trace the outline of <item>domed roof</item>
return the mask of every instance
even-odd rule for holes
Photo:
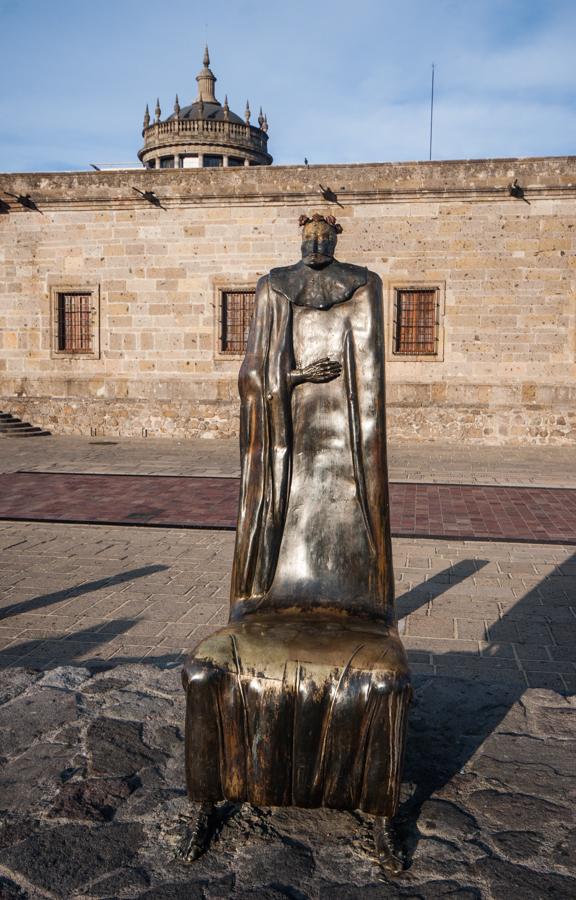
[[[204,52],[203,67],[196,77],[199,93],[194,101],[181,108],[177,93],[172,112],[163,120],[159,98],[156,102],[153,121],[147,104],[143,121],[144,147],[137,153],[146,166],[165,165],[173,151],[172,161],[178,166],[182,154],[201,145],[202,166],[212,151],[225,165],[238,165],[238,157],[252,165],[270,165],[273,159],[267,151],[268,135],[268,121],[261,108],[255,124],[250,124],[251,111],[247,100],[243,117],[231,112],[226,96],[222,105],[215,95],[216,77],[210,68],[209,50],[207,46]]]
[[[198,119],[224,121],[225,117],[224,110],[220,103],[206,102],[200,102],[198,100],[187,106],[180,109],[179,119]],[[239,124],[246,124],[242,118],[231,111],[228,112],[228,121]],[[166,121],[177,119],[176,112],[167,117]]]

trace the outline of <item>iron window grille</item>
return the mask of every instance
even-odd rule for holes
[[[253,314],[255,298],[255,289],[250,289],[221,291],[220,314],[220,352],[238,355],[245,354],[248,334]]]
[[[393,353],[398,355],[423,356],[432,356],[438,354],[439,333],[439,315],[440,305],[439,290],[435,288],[402,288],[395,291],[393,334]]]
[[[70,292],[59,292],[57,296],[56,309],[56,344],[58,352],[84,354],[93,352],[93,318],[92,293]]]

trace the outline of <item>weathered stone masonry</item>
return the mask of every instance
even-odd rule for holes
[[[236,376],[240,361],[217,352],[218,289],[253,285],[271,266],[295,262],[299,254],[298,215],[311,210],[336,213],[344,228],[338,247],[339,258],[367,265],[383,277],[388,328],[394,286],[436,284],[442,292],[441,350],[437,359],[394,359],[389,346],[387,365],[390,434],[397,439],[468,441],[476,443],[566,443],[574,440],[576,421],[576,294],[575,289],[576,157],[394,164],[0,175],[0,190],[31,197],[40,211],[29,210],[8,197],[0,215],[0,407],[59,433],[189,436],[237,434]],[[51,298],[57,288],[95,289],[99,295],[99,355],[77,358],[54,355]],[[344,209],[323,202],[319,183],[335,191]],[[510,196],[506,187],[517,177],[528,203]],[[154,192],[163,206],[152,205],[132,189]]]

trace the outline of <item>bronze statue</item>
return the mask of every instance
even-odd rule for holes
[[[392,819],[397,812],[411,687],[406,657],[396,628],[389,514],[385,417],[383,308],[380,278],[365,268],[339,262],[333,257],[340,227],[331,216],[300,217],[303,229],[302,262],[273,270],[259,281],[246,355],[240,372],[242,472],[229,624],[202,642],[187,659],[182,677],[187,692],[186,763],[189,797],[201,804],[188,855],[196,858],[209,843],[212,804],[222,801],[360,810],[376,815],[376,846],[385,871],[397,874],[403,866],[394,845]]]

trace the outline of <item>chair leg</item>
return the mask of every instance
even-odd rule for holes
[[[211,802],[193,803],[194,811],[177,855],[186,862],[193,862],[207,851],[217,828],[217,818],[215,814],[215,804]]]
[[[375,820],[374,829],[374,837],[376,849],[381,867],[387,876],[397,876],[401,874],[404,869],[404,861],[400,853],[397,848],[397,839],[396,832],[391,819],[387,817],[377,816]]]

